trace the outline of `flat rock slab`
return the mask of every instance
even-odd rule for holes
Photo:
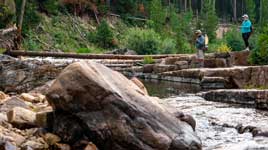
[[[159,74],[161,76],[168,77],[172,77],[189,78],[202,80],[205,77],[215,77],[228,78],[230,82],[231,80],[233,87],[231,88],[240,88],[242,89],[248,87],[268,87],[268,66],[239,66],[241,67],[235,66],[237,67],[223,68],[204,68],[188,69],[176,71],[167,72]]]
[[[231,103],[243,104],[247,105],[261,109],[265,109],[268,110],[268,90],[260,90],[252,89],[248,90],[244,89],[230,89],[226,90],[214,90],[206,92],[199,93],[198,95],[202,96],[205,99],[209,101],[213,101]]]
[[[48,100],[56,111],[56,117],[54,125],[54,131],[57,135],[61,136],[63,141],[70,141],[75,142],[80,137],[85,136],[91,140],[102,150],[184,150],[186,149],[197,150],[201,149],[201,141],[193,130],[190,125],[177,119],[162,105],[152,98],[144,94],[140,88],[121,74],[110,69],[100,64],[92,62],[87,63],[82,62],[72,64],[66,68],[62,72],[52,85],[47,95]]]

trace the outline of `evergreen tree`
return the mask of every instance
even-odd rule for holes
[[[216,38],[216,31],[215,33],[218,23],[218,18],[215,11],[215,3],[213,1],[215,0],[203,0],[202,14],[202,29],[209,37],[212,40]]]
[[[107,22],[103,20],[100,24],[97,29],[96,38],[97,43],[98,41],[99,46],[100,46],[104,48],[109,48],[114,46],[113,42],[114,38],[113,32],[112,31],[109,26]]]
[[[260,0],[260,20],[259,25],[262,30],[265,26],[267,26],[268,22],[268,9],[267,0]]]
[[[152,25],[156,31],[161,31],[162,28],[166,20],[165,17],[166,19],[164,8],[161,3],[161,0],[152,0],[150,6],[150,20],[152,21]]]
[[[251,21],[254,23],[256,19],[256,13],[255,8],[256,10],[256,4],[254,0],[246,0],[246,12],[249,16]]]

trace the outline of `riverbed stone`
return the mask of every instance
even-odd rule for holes
[[[176,61],[175,64],[179,70],[184,69],[188,69],[189,67],[189,62],[187,61]]]
[[[201,83],[201,87],[204,89],[224,89],[229,87],[231,85],[229,85],[230,83],[228,79],[221,77],[206,77],[206,76],[202,78]]]
[[[145,64],[143,67],[143,73],[152,73],[154,69],[154,64]]]
[[[55,119],[54,128],[54,132],[58,134],[64,140],[72,141],[76,138],[85,136],[95,143],[100,149],[107,150],[113,147],[113,149],[127,150],[131,144],[131,149],[156,150],[194,149],[201,149],[201,142],[190,126],[186,123],[178,120],[162,106],[151,98],[140,93],[141,89],[121,74],[111,70],[103,65],[91,62],[90,63],[80,62],[68,66],[58,77],[51,87],[47,95],[48,100],[56,111],[56,116],[60,119]],[[66,135],[77,134],[77,136],[68,136]],[[67,130],[66,122],[69,125]]]
[[[223,102],[230,103],[234,103],[248,105],[252,107],[255,107],[259,109],[263,109],[268,110],[268,90],[247,89],[223,89],[221,90],[213,90],[206,92],[199,93],[198,95],[202,96],[205,99],[211,101]]]
[[[154,64],[153,71],[155,73],[159,73],[173,71],[177,69],[178,69],[176,65],[170,65],[156,64],[155,66]]]
[[[37,87],[42,85],[48,81],[49,81],[56,78],[56,77],[60,72],[63,68],[65,66],[58,66],[47,61],[29,60],[22,60],[14,58],[4,57],[0,57],[0,77],[1,75],[0,82],[0,90],[4,91],[6,93],[20,93],[27,92]]]
[[[230,52],[231,59],[231,63],[234,65],[239,66],[248,66],[249,64],[248,57],[249,59],[250,51],[241,51],[239,52]]]
[[[2,105],[0,105],[0,112],[7,112],[11,110],[15,107],[19,107],[27,109],[30,109],[29,105],[24,101],[19,98],[20,97],[12,96],[2,103]]]

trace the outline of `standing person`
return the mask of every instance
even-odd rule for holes
[[[245,45],[246,49],[244,49],[248,51],[250,50],[249,45],[249,41],[248,41],[250,37],[252,30],[252,24],[250,20],[249,19],[248,15],[246,14],[245,14],[242,16],[243,20],[241,27],[241,31],[242,35]]]
[[[195,33],[196,38],[195,43],[197,51],[197,60],[199,64],[199,67],[202,68],[204,67],[204,55],[205,45],[206,47],[205,42],[205,38],[202,34],[201,30],[196,30]]]

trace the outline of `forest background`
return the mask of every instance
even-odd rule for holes
[[[133,50],[138,54],[161,54],[184,53],[194,53],[194,31],[199,28],[208,36],[210,40],[208,52],[219,52],[240,51],[245,49],[243,41],[239,30],[242,20],[241,15],[248,14],[253,24],[254,32],[250,39],[250,44],[252,51],[250,60],[254,64],[268,64],[268,0],[0,0],[0,28],[5,28],[19,24],[20,18],[23,18],[22,29],[22,49],[33,51],[55,51],[85,53],[103,53],[115,49],[129,49]],[[23,9],[25,12],[21,13]]]

